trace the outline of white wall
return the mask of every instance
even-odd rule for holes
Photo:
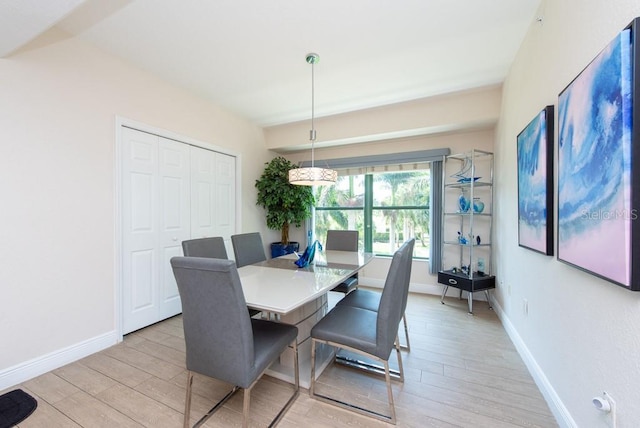
[[[536,375],[562,426],[595,427],[613,426],[610,417],[596,410],[590,399],[606,391],[617,401],[617,427],[636,427],[640,422],[640,366],[638,356],[640,352],[640,293],[631,292],[559,262],[555,259],[518,247],[516,141],[517,135],[546,104],[556,105],[559,92],[636,16],[640,15],[640,3],[636,0],[618,0],[611,2],[596,0],[546,0],[539,9],[543,20],[532,24],[503,87],[503,101],[496,142],[496,244],[497,251],[496,264],[499,286],[495,294],[505,325]],[[525,316],[522,309],[523,298],[528,300],[529,314]]]
[[[116,115],[231,150],[240,155],[242,162],[242,231],[265,229],[264,212],[255,205],[254,182],[273,153],[266,151],[263,131],[193,95],[164,83],[159,79],[56,31],[52,31],[8,58],[0,59],[0,201],[0,281],[2,292],[0,299],[0,335],[3,345],[0,354],[0,390],[19,381],[23,373],[33,373],[71,357],[110,344],[115,336],[114,226],[115,124]]]
[[[334,146],[340,144],[355,144],[356,150],[363,150],[362,144],[383,140],[387,144],[397,144],[393,141],[402,138],[442,134],[449,134],[484,128],[494,128],[499,116],[501,99],[501,85],[493,85],[486,87],[452,93],[348,113],[317,118],[315,122],[317,133],[316,148]],[[265,136],[268,148],[281,152],[308,149],[310,145],[308,138],[310,125],[309,119],[297,122],[265,128]],[[397,151],[404,150],[402,141]]]

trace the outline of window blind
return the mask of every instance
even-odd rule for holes
[[[362,156],[323,160],[319,160],[315,162],[316,166],[333,169],[338,171],[338,175],[355,175],[379,172],[407,171],[423,169],[429,169],[429,164],[434,161],[442,161],[443,157],[450,154],[450,149],[447,148],[443,149],[435,149],[398,153]],[[310,161],[300,162],[300,166],[305,167],[312,166]]]

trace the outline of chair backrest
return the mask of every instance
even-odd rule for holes
[[[408,293],[415,239],[411,239],[403,244],[395,253],[392,260],[382,293],[378,310],[377,323],[376,327],[377,335],[377,353],[380,358],[388,358],[396,338],[400,321],[405,311],[408,298]]]
[[[228,259],[223,237],[210,237],[208,238],[202,238],[182,241],[182,245],[184,256],[191,257],[199,257],[223,259]]]
[[[260,233],[256,232],[248,233],[233,235],[231,236],[236,264],[237,268],[247,265],[266,260],[266,257],[264,248]]]
[[[234,261],[208,258],[184,257],[172,257],[171,263],[182,303],[183,320],[186,348],[186,365],[187,369],[237,385],[246,384],[246,377],[254,363],[253,331],[240,280]]]
[[[326,250],[351,251],[358,251],[358,237],[359,239],[358,231],[354,230],[328,230],[327,233],[325,247]]]

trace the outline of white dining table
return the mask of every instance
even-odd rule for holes
[[[249,307],[263,311],[285,315],[318,298],[364,267],[373,257],[372,253],[340,251],[317,251],[313,262],[305,268],[299,268],[294,262],[297,258],[296,254],[291,254],[250,265],[244,266],[238,269],[246,302]]]
[[[327,250],[316,252],[313,262],[304,268],[300,268],[293,262],[298,258],[295,253],[242,267],[238,269],[247,306],[262,311],[262,316],[276,317],[279,321],[298,326],[298,344],[300,375],[300,385],[308,388],[310,384],[311,350],[310,330],[328,311],[328,292],[343,281],[359,271],[375,257],[370,253]],[[292,351],[287,351],[281,357],[279,363],[273,364],[267,373],[277,378],[287,381],[293,382],[292,370],[293,364]],[[327,347],[317,351],[317,369],[319,374],[333,358],[332,350]]]

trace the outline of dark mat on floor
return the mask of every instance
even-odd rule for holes
[[[16,425],[33,413],[37,406],[37,401],[30,395],[19,389],[0,395],[0,428],[9,428]]]

